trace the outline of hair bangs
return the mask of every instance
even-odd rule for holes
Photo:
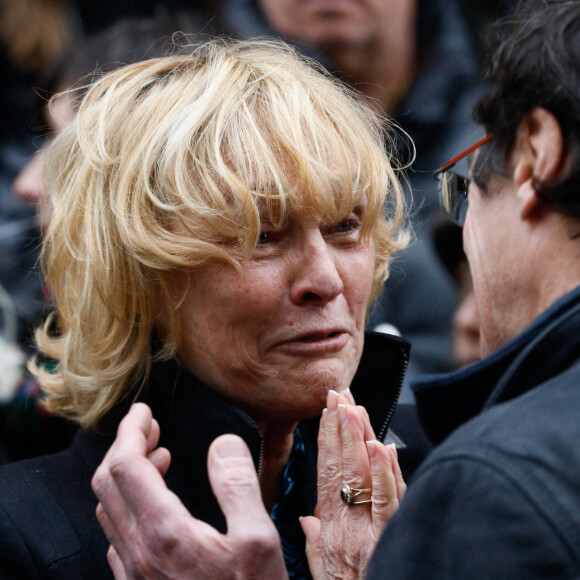
[[[342,219],[364,200],[366,208],[363,223],[363,234],[368,235],[382,210],[384,200],[395,179],[381,140],[380,123],[351,96],[346,99],[341,87],[333,86],[330,96],[328,82],[324,82],[325,98],[323,104],[315,95],[317,89],[300,82],[288,83],[288,77],[278,78],[271,73],[252,83],[245,80],[244,90],[232,95],[229,103],[222,103],[219,113],[212,121],[214,129],[204,144],[199,132],[195,136],[196,146],[191,155],[189,175],[195,175],[205,208],[210,200],[213,209],[222,211],[222,219],[216,220],[215,212],[206,225],[229,241],[235,239],[240,246],[249,250],[254,247],[259,234],[261,221],[267,221],[271,227],[282,229],[292,211],[307,209],[317,218],[330,222]],[[319,76],[312,74],[315,82]]]

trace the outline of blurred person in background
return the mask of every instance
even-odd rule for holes
[[[44,303],[41,278],[37,265],[39,250],[39,236],[34,215],[34,208],[14,196],[11,187],[13,180],[36,149],[39,136],[35,129],[36,96],[33,89],[39,78],[75,41],[79,34],[71,4],[66,0],[0,0],[0,9],[0,104],[0,282],[10,300],[16,323],[15,333],[10,340],[26,349],[30,348],[31,330],[41,314]]]
[[[2,320],[0,336],[0,446],[4,449],[0,456],[0,463],[58,449],[69,442],[72,431],[64,420],[52,420],[47,412],[36,406],[39,389],[38,383],[25,372],[25,360],[32,351],[31,329],[41,315],[45,302],[42,279],[37,265],[39,253],[40,236],[36,223],[35,208],[14,196],[11,183],[37,147],[38,134],[35,130],[36,96],[32,88],[42,73],[67,51],[78,36],[71,5],[65,0],[0,0],[0,84],[0,128],[0,285]]]
[[[440,218],[433,223],[433,242],[437,255],[453,279],[457,287],[457,303],[452,322],[452,339],[453,357],[456,367],[460,368],[481,359],[479,317],[469,265],[462,244],[462,229],[445,215]]]
[[[16,316],[16,343],[30,353],[32,346],[31,331],[41,317],[45,303],[42,280],[38,266],[40,232],[37,227],[33,208],[13,195],[11,185],[14,179],[42,144],[46,133],[46,123],[38,103],[38,91],[44,95],[53,89],[51,75],[57,75],[69,50],[82,51],[84,42],[91,36],[127,18],[166,18],[179,11],[187,12],[195,23],[195,33],[214,18],[216,5],[214,1],[168,0],[104,0],[97,2],[82,0],[0,0],[0,109],[0,253],[0,281],[12,302],[12,309]],[[108,55],[121,62],[126,58],[134,59],[119,52],[114,54],[115,47],[121,50],[120,39],[111,34],[112,48],[101,46],[107,53],[91,55],[100,58],[99,64],[107,63]],[[130,35],[124,48],[138,52],[139,41]],[[81,71],[83,75],[93,70],[85,66]],[[149,36],[143,42],[151,41]]]
[[[243,36],[277,34],[296,43],[301,49],[314,54],[332,72],[362,92],[376,110],[393,118],[411,138],[416,149],[401,133],[398,152],[401,158],[413,163],[408,173],[408,198],[415,221],[416,240],[397,257],[381,298],[371,312],[369,327],[399,334],[411,342],[413,347],[401,403],[414,403],[408,383],[418,375],[451,370],[454,366],[452,351],[451,328],[456,299],[454,282],[439,261],[432,245],[430,220],[439,212],[436,185],[431,177],[441,160],[473,143],[478,132],[471,118],[472,107],[483,88],[479,78],[478,40],[470,23],[455,1],[429,0],[391,0],[304,2],[297,0],[224,0],[222,13],[226,29]]]
[[[176,48],[175,42],[192,42],[196,36],[200,36],[206,24],[195,12],[182,11],[174,13],[162,13],[156,17],[125,18],[102,30],[84,38],[46,70],[42,79],[42,90],[38,89],[44,98],[37,102],[41,105],[46,129],[44,146],[29,160],[13,182],[12,187],[16,196],[35,208],[38,227],[44,233],[50,221],[50,207],[44,174],[45,151],[53,139],[73,118],[79,103],[94,78],[127,64],[169,54]]]
[[[172,52],[175,48],[174,40],[179,40],[179,33],[187,34],[190,43],[204,27],[204,23],[196,12],[165,13],[149,18],[126,18],[107,28],[76,42],[51,64],[45,63],[37,94],[36,106],[44,120],[44,144],[27,162],[12,183],[13,192],[35,212],[37,226],[41,236],[45,233],[50,221],[51,208],[45,180],[46,149],[52,141],[74,117],[79,102],[94,78],[123,65]],[[57,451],[69,445],[76,430],[75,424],[45,410],[39,382],[25,370],[25,364],[32,347],[24,348],[18,344],[16,329],[17,324],[13,298],[6,292],[0,304],[3,308],[4,335],[11,337],[0,351],[0,445],[4,449],[0,456],[0,462],[7,462]],[[29,308],[37,313],[50,307],[50,297],[42,284],[34,310],[29,303]],[[10,274],[16,278],[20,275],[33,276],[32,272],[20,271],[16,268]],[[11,322],[12,330],[8,330],[7,320]]]

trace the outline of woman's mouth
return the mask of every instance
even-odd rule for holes
[[[299,340],[306,341],[312,341],[321,340],[327,338],[331,338],[340,334],[340,332],[339,331],[335,331],[327,334],[315,334],[306,336]]]
[[[311,354],[316,353],[322,354],[336,352],[342,349],[346,344],[349,338],[349,333],[342,329],[340,330],[334,330],[327,332],[315,332],[292,337],[278,344],[276,348],[290,351],[298,353],[302,352]]]

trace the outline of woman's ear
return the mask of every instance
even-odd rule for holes
[[[515,147],[512,156],[514,182],[517,188],[520,205],[520,214],[522,219],[529,219],[537,214],[541,206],[541,202],[536,193],[533,181],[557,181],[566,167],[568,161],[565,149],[564,138],[559,123],[552,113],[542,108],[536,108],[527,116],[523,119],[518,130]]]

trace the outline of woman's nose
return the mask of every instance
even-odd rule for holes
[[[294,265],[295,271],[294,281],[291,290],[291,301],[297,305],[310,304],[322,306],[342,293],[344,286],[338,267],[338,257],[336,251],[327,242],[319,231],[310,236],[299,252]]]

